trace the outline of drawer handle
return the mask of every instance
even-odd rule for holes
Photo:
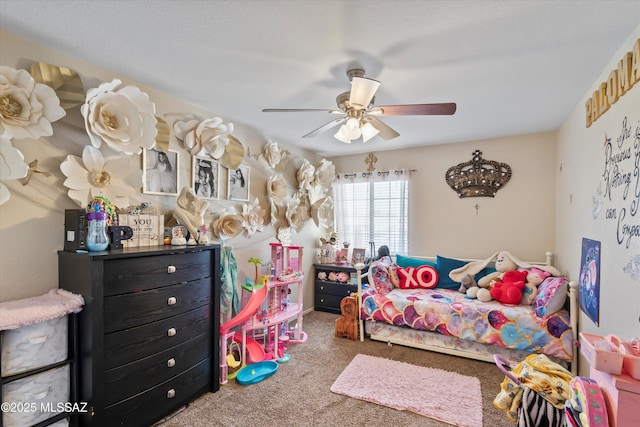
[[[169,398],[170,399],[175,397],[176,393],[174,389],[171,389],[167,391],[167,398]]]
[[[174,296],[168,298],[167,303],[169,305],[174,305],[178,302],[177,301],[176,297],[172,297]]]
[[[167,268],[167,272],[170,274],[175,273],[176,271],[176,267],[172,265],[169,265]]]
[[[169,330],[168,328],[167,335],[170,337],[175,336],[177,332],[175,328],[170,328]]]
[[[171,368],[175,366],[176,362],[174,358],[172,358],[167,361],[167,367]]]
[[[320,286],[320,289],[323,290],[325,289],[324,286]]]
[[[320,302],[323,303],[324,303],[324,299],[321,299]]]

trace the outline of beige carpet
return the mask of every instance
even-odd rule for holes
[[[360,426],[393,423],[393,427],[426,426],[446,426],[450,425],[407,411],[401,411],[333,393],[329,389],[354,357],[360,353],[453,372],[479,378],[481,385],[484,426],[513,427],[504,414],[493,407],[492,400],[499,391],[503,376],[494,364],[466,359],[415,349],[368,340],[355,342],[347,339],[334,337],[334,322],[339,316],[335,314],[320,312],[305,314],[303,328],[309,335],[307,343],[289,346],[290,362],[281,364],[275,375],[257,384],[244,386],[231,382],[221,387],[220,392],[206,394],[192,403],[183,411],[163,423],[163,427],[226,426],[294,427],[313,426]]]

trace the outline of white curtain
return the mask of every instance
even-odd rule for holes
[[[350,242],[352,248],[367,248],[367,257],[375,256],[380,245],[388,245],[392,254],[407,254],[408,248],[408,193],[411,170],[403,169],[399,170],[347,173],[337,175],[333,185],[335,204],[334,208],[336,229],[340,242]]]

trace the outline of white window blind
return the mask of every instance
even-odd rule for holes
[[[352,248],[367,248],[367,257],[375,256],[378,247],[385,244],[389,247],[391,254],[397,254],[408,255],[408,195],[410,170],[397,170],[381,172],[342,174],[338,175],[333,185],[335,204],[335,222],[339,240],[343,242],[349,242]],[[372,245],[375,253],[370,253]]]

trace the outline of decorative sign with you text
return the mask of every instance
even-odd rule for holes
[[[594,219],[604,216],[604,220],[615,225],[611,228],[615,234],[615,241],[621,248],[628,249],[639,246],[640,238],[640,216],[638,212],[640,201],[640,118],[633,119],[625,117],[613,138],[605,134],[603,150],[604,155],[600,186],[597,194],[594,198]]]

